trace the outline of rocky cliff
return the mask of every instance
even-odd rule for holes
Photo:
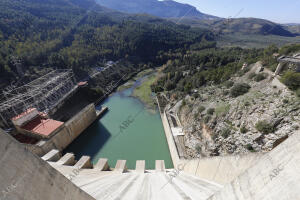
[[[243,73],[236,76],[222,85],[215,85],[203,87],[196,91],[196,95],[187,96],[185,99],[185,105],[181,107],[178,114],[184,129],[185,137],[186,157],[190,158],[234,154],[241,154],[249,152],[266,152],[271,150],[295,132],[299,127],[300,102],[298,98],[277,79],[272,77],[272,73],[268,70],[262,68],[261,63],[257,63],[248,67]],[[248,89],[244,94],[235,95],[234,91],[237,85],[241,85],[240,83],[247,85]]]

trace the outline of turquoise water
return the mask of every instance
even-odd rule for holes
[[[158,110],[153,111],[147,109],[144,104],[137,99],[130,96],[132,94],[133,88],[140,84],[138,80],[135,85],[131,88],[120,92],[116,92],[102,103],[102,106],[107,106],[109,110],[100,120],[95,122],[87,129],[71,144],[67,148],[64,152],[71,152],[75,153],[77,159],[84,155],[90,155],[94,164],[100,159],[98,158],[108,158],[110,166],[114,167],[118,159],[127,160],[127,167],[134,170],[135,166],[136,160],[146,160],[146,169],[154,169],[155,165],[155,160],[164,160],[165,162],[166,168],[173,168],[172,162],[164,132],[163,126],[161,120]]]

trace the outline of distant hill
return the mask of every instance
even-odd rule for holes
[[[221,34],[229,34],[236,33],[247,34],[270,35],[275,35],[279,36],[292,37],[297,35],[297,31],[293,32],[285,26],[266,20],[262,19],[252,18],[243,18],[225,19],[205,20],[201,20],[194,18],[184,18],[179,22],[186,25],[190,25],[194,27],[199,27],[206,28],[212,30],[216,33]],[[174,22],[178,21],[178,18],[169,19]]]
[[[98,4],[113,9],[123,12],[130,13],[139,13],[139,14],[143,13],[153,15],[158,17],[167,18],[193,17],[199,19],[218,19],[214,16],[202,13],[192,6],[187,4],[183,4],[170,0],[161,1],[155,0],[96,0]]]

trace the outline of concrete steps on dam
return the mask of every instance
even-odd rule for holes
[[[55,150],[51,151],[42,158],[47,159],[49,164],[70,180],[77,186],[95,199],[177,199],[234,200],[264,200],[268,199],[277,200],[293,200],[299,199],[300,195],[300,131],[299,130],[287,139],[270,152],[256,156],[245,157],[236,160],[239,165],[244,171],[231,177],[235,177],[232,181],[223,185],[217,184],[214,180],[218,180],[215,178],[200,178],[196,173],[192,175],[186,172],[174,169],[165,169],[164,161],[158,159],[155,163],[155,169],[151,170],[145,169],[145,161],[137,161],[135,170],[127,169],[125,160],[119,160],[114,168],[109,167],[106,159],[100,159],[96,165],[92,167],[81,163],[89,163],[89,159],[85,157],[79,160],[81,164],[80,165],[75,162],[70,165],[63,165],[61,161],[67,158],[72,159],[72,155],[66,155],[61,158],[56,157],[61,155]],[[196,163],[202,173],[214,173],[217,177],[219,173],[223,172],[226,176],[220,176],[219,179],[228,179],[226,174],[232,170],[229,166],[233,166],[230,158],[222,161],[218,157],[210,159],[204,159]],[[250,163],[255,163],[250,166],[245,159],[249,159]],[[191,160],[186,166],[193,163]],[[215,164],[217,168],[211,168]]]
[[[116,164],[113,168],[108,165],[107,159],[102,158],[94,165],[92,165],[88,156],[83,156],[78,162],[74,161],[74,154],[67,153],[62,157],[55,160],[47,161],[50,165],[66,177],[81,189],[93,197],[98,200],[107,199],[126,199],[130,200],[137,199],[151,199],[155,200],[164,199],[172,199],[176,200],[187,199],[203,200],[207,199],[222,188],[223,186],[188,174],[184,172],[173,169],[165,169],[165,164],[163,160],[157,160],[156,162],[155,169],[151,170],[145,169],[145,160],[138,160],[136,163],[136,168],[132,170],[126,168],[126,160],[118,160]],[[48,157],[57,151],[51,151],[43,157]]]
[[[210,181],[206,178],[197,177],[186,172],[180,171],[173,169],[164,169],[163,161],[157,161],[156,169],[150,170],[145,169],[145,161],[138,161],[134,170],[126,169],[126,161],[120,161],[117,165],[112,168],[108,166],[107,159],[100,159],[97,164],[89,166],[90,161],[88,157],[84,157],[76,161],[73,154],[66,154],[62,156],[57,150],[51,151],[47,154],[42,159],[31,152],[9,135],[3,133],[0,128],[0,164],[1,168],[0,185],[1,190],[0,199],[11,200],[54,200],[58,199],[71,200],[116,199],[188,199],[231,200],[298,200],[300,196],[300,131],[296,132],[270,152],[262,155],[256,160],[255,164],[246,169],[229,183],[222,186],[215,183],[215,181]],[[199,167],[209,161],[210,163],[200,170],[204,173],[210,172],[206,168],[213,165],[209,160],[198,161]],[[221,162],[219,169],[225,173],[231,168],[225,168]]]

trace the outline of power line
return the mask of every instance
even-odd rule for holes
[[[74,78],[73,70],[53,70],[45,75],[29,83],[19,87],[11,87],[3,91],[3,95],[4,97],[0,103],[0,118],[4,123],[5,126],[9,127],[11,124],[11,118],[24,112],[30,108],[37,108],[41,112],[48,113],[61,102],[73,91],[78,87]]]

